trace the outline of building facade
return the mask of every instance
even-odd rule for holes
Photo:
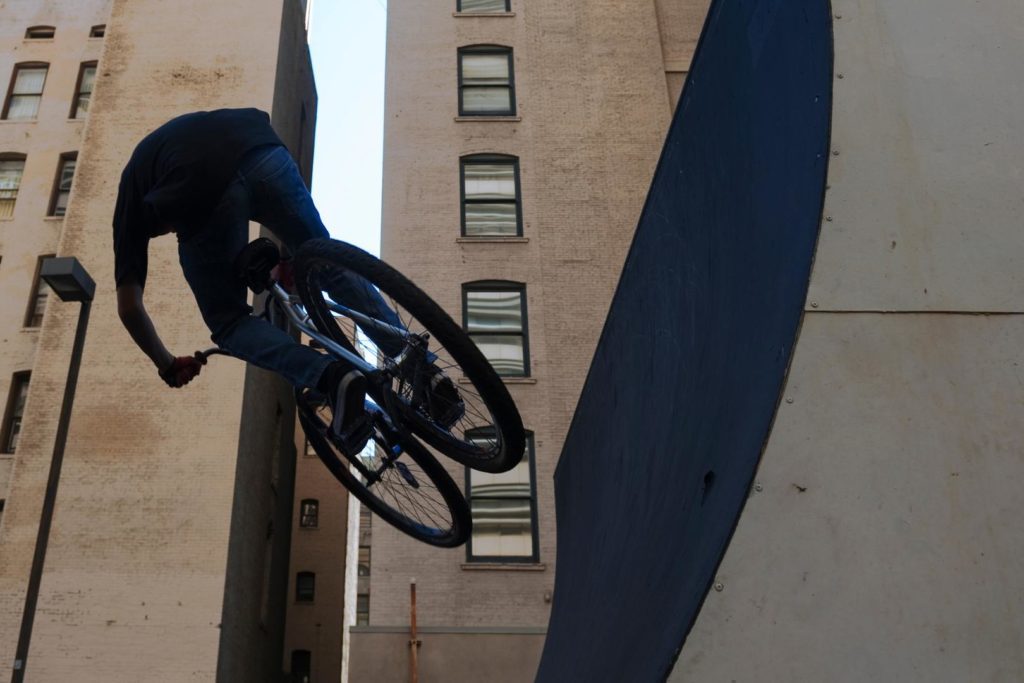
[[[111,220],[120,172],[138,140],[165,121],[184,112],[251,105],[271,113],[272,122],[309,179],[317,98],[306,41],[307,4],[299,0],[164,3],[153,0],[12,0],[0,11],[0,80],[7,79],[0,124],[0,392],[5,399],[0,449],[0,661],[34,680],[278,680],[295,665],[295,679],[335,679],[340,665],[343,563],[333,555],[344,548],[346,520],[338,487],[325,490],[297,449],[290,389],[268,373],[219,357],[187,388],[169,392],[120,325],[114,301]],[[77,315],[77,306],[61,303],[37,282],[40,258],[52,254],[78,257],[97,283],[32,630],[27,633],[21,623]],[[211,344],[178,267],[173,238],[152,243],[145,303],[171,351],[182,355]],[[30,642],[27,658],[14,662],[19,643]],[[309,526],[317,500],[321,525]],[[314,592],[307,590],[310,573],[317,574]]]
[[[351,629],[350,681],[397,681],[409,676],[409,583],[416,579],[420,669],[424,678],[452,681],[529,681],[536,671],[548,619],[555,569],[555,518],[552,475],[708,6],[703,0],[659,0],[648,3],[521,2],[517,0],[453,0],[447,5],[396,0],[389,3],[386,82],[382,257],[407,274],[460,321],[504,377],[529,433],[528,458],[506,475],[482,476],[448,462],[473,507],[474,533],[467,547],[444,551],[420,545],[374,519],[368,625]]]

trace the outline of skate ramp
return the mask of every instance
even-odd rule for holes
[[[745,503],[773,418],[801,319],[825,191],[831,107],[832,50],[830,5],[822,0],[714,0],[660,160],[556,471],[557,575],[550,623],[537,681],[556,683],[568,681],[652,681],[665,680],[701,607]]]

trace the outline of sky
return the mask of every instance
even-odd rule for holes
[[[332,236],[352,243],[375,254],[379,252],[386,0],[313,0],[309,40],[318,96],[318,107],[312,187],[313,198]]]

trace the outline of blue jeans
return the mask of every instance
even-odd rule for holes
[[[294,253],[305,240],[330,237],[288,150],[280,146],[251,149],[241,160],[238,171],[214,209],[192,236],[179,242],[180,263],[214,343],[236,356],[262,368],[276,371],[297,387],[315,387],[332,358],[304,345],[263,319],[252,316],[244,283],[235,274],[232,263],[249,241],[249,221],[254,220],[265,226]],[[397,315],[388,307],[374,287],[350,272],[335,278],[328,287],[330,295],[341,304],[396,326],[401,326]],[[374,340],[386,352],[397,351],[393,340]]]

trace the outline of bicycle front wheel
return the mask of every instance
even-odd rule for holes
[[[306,390],[298,390],[296,396],[299,419],[309,441],[321,460],[340,483],[382,519],[413,538],[438,547],[455,547],[467,542],[470,533],[471,521],[469,507],[458,487],[441,464],[413,438],[403,437],[386,425],[384,415],[377,414],[372,440],[361,454],[348,459],[333,443],[329,435],[330,408],[323,399]]]
[[[526,439],[519,413],[501,378],[466,333],[427,295],[393,267],[351,244],[322,239],[305,242],[294,257],[296,287],[316,328],[343,346],[354,348],[379,367],[388,392],[394,395],[394,419],[402,421],[415,435],[440,452],[472,468],[494,473],[512,470],[522,459]],[[367,320],[372,311],[356,311],[355,316],[344,305],[358,305],[348,301],[333,301],[329,292],[338,290],[341,279],[349,289],[348,298],[361,302],[382,300],[397,316],[398,325],[391,324],[392,340],[381,342],[379,318]],[[364,288],[353,295],[352,288]],[[381,348],[374,340],[391,348]]]

